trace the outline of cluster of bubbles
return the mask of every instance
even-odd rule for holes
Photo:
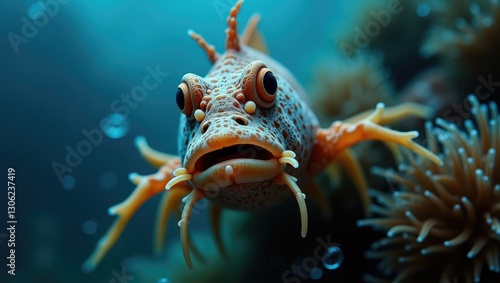
[[[321,259],[320,259],[324,268],[327,270],[334,270],[340,267],[343,261],[344,256],[342,251],[339,247],[334,245],[327,248]],[[306,268],[308,260],[299,258],[295,262],[301,262],[303,267],[302,271],[303,270],[307,272],[310,279],[315,280],[319,280],[323,277],[324,271],[321,267],[315,264],[307,269]]]
[[[128,117],[118,113],[111,113],[102,120],[100,124],[100,127],[103,133],[107,135],[109,138],[116,139],[122,138],[124,136],[128,133],[130,127],[130,123]]]

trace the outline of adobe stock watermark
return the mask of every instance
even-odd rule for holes
[[[87,157],[92,153],[94,148],[99,146],[103,142],[104,136],[103,132],[100,128],[105,129],[112,126],[114,122],[104,117],[99,127],[88,130],[84,128],[81,132],[84,137],[73,147],[68,144],[65,148],[67,153],[63,162],[53,161],[51,165],[54,172],[59,182],[63,183],[63,178],[72,173],[83,161],[83,157]],[[155,67],[147,66],[145,69],[147,73],[143,78],[141,83],[131,89],[129,93],[122,93],[121,96],[113,101],[110,106],[111,111],[120,115],[125,118],[130,114],[130,110],[138,107],[139,103],[145,100],[149,92],[155,90],[164,80],[170,74],[167,72],[161,72],[159,63]]]
[[[212,3],[213,6],[218,16],[221,21],[225,20],[230,11],[232,7],[236,4],[237,0],[214,0]]]
[[[500,96],[500,78],[494,78],[492,72],[486,78],[481,75],[477,76],[478,83],[473,93],[480,103],[485,101],[490,98],[493,93],[498,92]],[[463,121],[471,116],[472,106],[466,96],[461,103],[454,103],[452,107],[443,112],[443,118],[447,121],[455,124],[459,127],[463,122]],[[493,81],[495,79],[498,81]]]
[[[390,0],[387,4],[386,8],[378,11],[372,10],[370,11],[371,19],[367,22],[365,24],[363,28],[356,26],[353,28],[355,33],[351,43],[343,41],[338,45],[342,53],[347,60],[349,60],[353,54],[357,54],[361,52],[361,49],[366,48],[374,37],[378,36],[382,29],[388,26],[392,20],[392,16],[401,13],[404,9],[399,0]]]
[[[22,44],[26,44],[39,33],[39,30],[44,27],[49,23],[50,19],[55,17],[59,13],[61,5],[65,5],[71,0],[46,0],[44,1],[39,1],[33,5],[39,5],[41,9],[40,10],[35,18],[31,19],[25,16],[21,18],[22,25],[19,33],[11,32],[7,33],[7,37],[12,48],[17,55],[20,51],[19,47]]]
[[[287,270],[282,274],[281,279],[283,283],[299,283],[310,278],[311,276],[311,271],[317,268],[322,263],[326,262],[327,260],[331,260],[330,257],[335,257],[336,262],[332,263],[328,263],[328,265],[332,265],[330,269],[334,269],[338,267],[342,263],[343,257],[342,251],[340,249],[338,244],[331,242],[331,235],[326,236],[326,241],[320,237],[315,238],[318,244],[313,251],[313,256],[310,256],[303,259],[300,264],[292,264],[291,268]],[[329,254],[329,250],[333,248],[337,254]]]

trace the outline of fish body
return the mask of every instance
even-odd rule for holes
[[[411,140],[419,134],[415,131],[399,132],[385,128],[381,125],[410,116],[428,116],[428,109],[412,104],[385,110],[383,104],[379,104],[372,113],[365,112],[344,121],[337,121],[325,129],[319,127],[317,119],[307,103],[304,90],[288,70],[265,53],[266,46],[257,28],[258,17],[252,17],[242,36],[238,36],[236,18],[243,2],[239,0],[231,10],[227,22],[225,53],[220,54],[199,35],[191,31],[187,32],[205,51],[213,65],[205,77],[189,73],[184,75],[175,93],[175,102],[181,111],[178,140],[179,156],[163,153],[150,148],[144,138],[138,138],[135,143],[144,158],[159,169],[157,173],[143,176],[131,174],[130,179],[137,186],[132,194],[123,202],[110,208],[108,213],[119,216],[82,267],[87,271],[93,270],[116,241],[130,219],[141,205],[157,194],[163,194],[157,216],[155,251],[161,253],[168,219],[184,203],[179,223],[183,253],[188,267],[192,268],[188,237],[188,222],[197,201],[207,199],[211,202],[210,212],[216,243],[223,254],[224,250],[220,235],[220,216],[223,208],[243,210],[257,209],[275,205],[289,195],[293,195],[298,203],[301,220],[301,236],[306,237],[308,225],[308,217],[305,199],[307,194],[320,207],[324,214],[329,214],[329,203],[321,190],[314,182],[314,177],[333,162],[339,162],[356,183],[365,207],[369,204],[367,188],[361,168],[349,149],[352,145],[365,140],[376,140],[401,145],[441,165],[441,160],[431,152]]]

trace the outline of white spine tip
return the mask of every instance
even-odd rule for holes
[[[138,177],[140,175],[138,174],[139,173],[133,172],[129,174],[128,177],[129,180],[132,181]]]
[[[108,208],[108,215],[112,216],[116,214],[116,210],[115,206],[111,206],[113,207]]]
[[[178,226],[181,227],[182,225],[185,221],[186,220],[182,219],[178,222]]]
[[[138,136],[134,139],[134,143],[136,147],[140,147],[142,145],[146,144],[146,138],[143,136]]]

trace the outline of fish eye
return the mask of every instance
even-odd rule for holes
[[[273,95],[276,93],[277,87],[277,81],[274,75],[271,71],[267,71],[264,76],[263,79],[263,84],[264,88],[269,95]]]
[[[273,104],[274,102],[276,92],[277,88],[277,81],[272,71],[264,67],[259,70],[257,74],[256,83],[257,84],[256,89],[258,97],[266,103],[264,104]]]
[[[176,101],[177,105],[184,115],[185,114],[186,116],[190,116],[192,111],[192,107],[191,98],[189,90],[189,88],[185,82],[183,82],[178,86],[176,94]]]
[[[260,60],[257,60],[250,63],[244,70],[241,75],[241,86],[244,94],[247,101],[251,101],[255,103],[255,105],[265,109],[270,108],[274,106],[278,87],[277,79],[271,70],[266,66],[264,62]]]

